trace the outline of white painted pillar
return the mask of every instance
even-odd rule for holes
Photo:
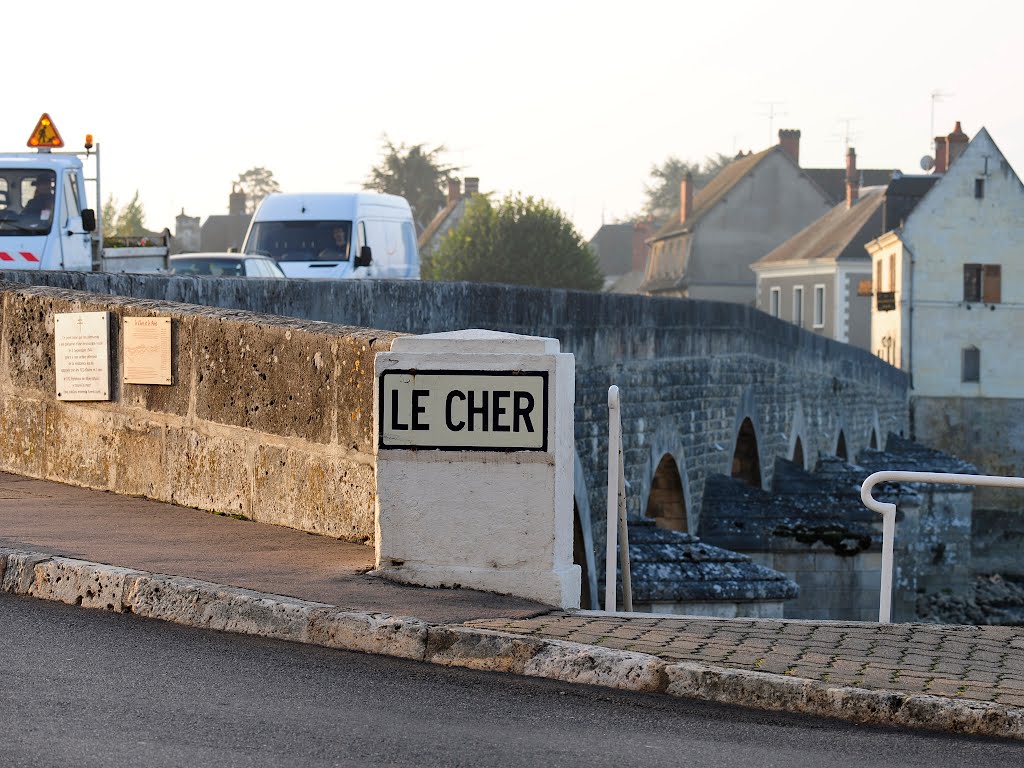
[[[479,330],[397,337],[390,352],[377,354],[375,365],[376,461],[376,574],[402,582],[430,586],[459,586],[525,597],[565,608],[579,608],[581,569],[573,563],[574,358],[559,351],[559,340]]]

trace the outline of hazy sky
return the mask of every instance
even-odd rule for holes
[[[49,112],[69,148],[79,149],[88,131],[101,143],[103,197],[112,192],[122,204],[138,189],[150,229],[171,228],[181,208],[194,217],[225,213],[232,180],[254,165],[270,168],[285,192],[356,190],[378,159],[384,133],[396,142],[447,146],[445,160],[480,178],[483,191],[532,194],[564,210],[587,240],[602,223],[639,212],[651,166],[673,155],[689,160],[768,147],[780,127],[802,130],[801,163],[807,167],[842,166],[847,129],[862,167],[896,167],[911,173],[931,147],[932,92],[944,94],[934,102],[935,133],[948,133],[958,119],[971,137],[985,125],[1017,171],[1024,171],[1024,124],[1021,7],[1019,3],[867,0],[851,4],[816,2],[686,2],[523,0],[514,3],[383,0],[368,2],[120,2],[51,0],[45,4],[6,1],[1,15],[7,73],[0,124],[0,151],[21,151],[41,112]]]

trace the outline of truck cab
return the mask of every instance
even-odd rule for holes
[[[85,182],[81,159],[72,155],[41,152],[0,154],[0,269],[53,270],[75,270],[90,271],[92,267],[92,237],[90,233],[96,227],[95,212],[85,206]]]

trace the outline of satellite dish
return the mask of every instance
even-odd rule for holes
[[[935,166],[935,159],[928,155],[926,155],[921,158],[920,162],[920,166],[924,171],[928,171],[932,170]]]

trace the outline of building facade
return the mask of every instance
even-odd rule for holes
[[[831,206],[832,200],[799,165],[799,130],[781,130],[779,144],[761,152],[738,156],[701,190],[694,195],[692,179],[684,180],[681,187],[681,204],[678,217],[664,225],[650,241],[651,250],[640,292],[652,295],[717,300],[753,305],[755,300],[755,276],[751,268],[753,262],[823,215]]]
[[[1024,321],[1024,185],[984,127],[969,143],[958,122],[956,130],[940,142],[936,170],[942,174],[902,223],[868,244],[876,295],[872,308],[871,352],[909,373],[912,433],[917,440],[965,458],[989,474],[1024,475],[1024,363],[1024,343],[1020,330]],[[976,495],[976,504],[997,503],[1006,493],[982,488]],[[1009,502],[1020,506],[1020,497]]]

